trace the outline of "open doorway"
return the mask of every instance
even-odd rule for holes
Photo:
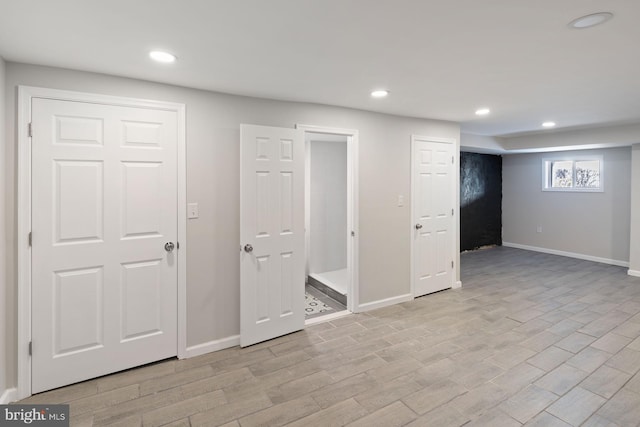
[[[307,250],[305,276],[305,318],[310,319],[346,310],[348,294],[347,255],[348,232],[347,227],[347,136],[306,132],[305,139],[307,160],[306,205],[306,232]]]
[[[244,347],[303,329],[305,325],[324,321],[358,311],[358,233],[357,150],[358,132],[354,130],[297,125],[297,129],[241,124],[240,129],[240,226],[240,345]],[[347,251],[347,309],[318,318],[305,320],[304,287],[308,245],[305,218],[305,201],[309,192],[306,187],[310,170],[306,167],[305,136],[308,132],[345,136],[347,148]]]
[[[305,129],[306,168],[305,187],[305,242],[306,254],[305,277],[305,317],[307,324],[348,314],[353,311],[354,266],[355,232],[353,217],[354,213],[353,168],[354,153],[353,148],[355,135],[347,132],[332,133],[322,129]]]

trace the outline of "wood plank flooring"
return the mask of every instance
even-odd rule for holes
[[[463,288],[430,295],[410,302],[315,325],[303,331],[244,349],[233,348],[182,361],[171,360],[96,379],[31,397],[24,402],[70,403],[72,425],[169,426],[413,426],[639,426],[640,418],[640,279],[627,276],[625,268],[500,247],[462,254]]]

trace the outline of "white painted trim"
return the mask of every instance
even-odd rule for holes
[[[455,142],[454,157],[454,191],[455,197],[454,226],[455,230],[454,235],[455,242],[454,247],[455,254],[454,255],[455,268],[454,270],[455,282],[452,286],[452,288],[457,288],[458,282],[462,288],[461,275],[461,261],[460,254],[461,252],[460,247],[461,235],[460,214],[461,210],[460,197],[461,192],[460,189],[460,142],[459,140]]]
[[[0,397],[0,404],[6,404],[17,401],[18,399],[17,395],[18,397],[17,389],[15,388],[10,388],[6,390],[5,390]]]
[[[359,188],[358,184],[359,154],[358,148],[359,136],[359,130],[300,124],[296,124],[296,129],[304,130],[306,142],[306,132],[313,133],[330,134],[347,136],[347,162],[348,166],[347,177],[347,196],[348,200],[347,207],[347,230],[354,231],[355,236],[347,241],[347,249],[348,259],[347,266],[349,278],[347,289],[347,309],[354,313],[359,312]]]
[[[583,254],[551,249],[532,246],[513,243],[507,242],[503,242],[502,245],[508,247],[556,255],[590,261],[623,267],[629,267],[629,262],[627,261],[616,260]]]
[[[457,289],[462,288],[462,282],[458,280],[457,282],[456,280],[452,287],[452,289]]]
[[[552,157],[542,157],[542,192],[561,192],[584,193],[600,193],[604,192],[605,179],[604,168],[604,155],[559,155]],[[572,170],[573,180],[575,180],[575,162],[587,160],[598,160],[600,168],[599,172],[600,186],[597,188],[584,188],[570,187],[566,188],[556,187],[549,187],[550,169],[550,165],[552,162],[565,161],[572,161]]]
[[[311,204],[310,189],[310,181],[311,177],[310,170],[311,161],[310,154],[310,142],[306,140],[306,135],[305,138],[305,187],[304,201],[305,205],[305,256],[305,284],[308,283],[308,278],[310,271],[310,265],[309,261],[310,255],[310,208]]]
[[[228,337],[217,340],[215,340],[192,346],[186,348],[185,353],[185,358],[189,358],[198,356],[209,353],[233,347],[240,346],[240,335],[234,335]]]
[[[359,305],[358,312],[364,312],[373,310],[397,304],[414,300],[413,292],[408,294],[406,294],[388,298]]]
[[[416,289],[414,257],[415,247],[414,226],[417,222],[414,213],[415,212],[414,205],[415,198],[414,194],[416,186],[414,181],[415,169],[415,165],[413,156],[415,145],[419,141],[452,144],[454,147],[454,160],[452,170],[452,187],[451,191],[454,196],[452,202],[452,208],[454,212],[452,219],[452,225],[453,229],[452,238],[452,251],[451,258],[454,262],[454,267],[451,276],[451,288],[456,288],[461,286],[461,282],[457,281],[460,261],[459,254],[459,204],[459,169],[458,165],[459,151],[459,147],[456,148],[456,138],[451,138],[431,137],[411,134],[410,159],[410,193],[411,193],[409,237],[410,247],[410,280],[411,294],[415,299],[416,293]],[[456,286],[459,282],[460,286]]]
[[[178,234],[177,239],[181,246],[178,252],[178,325],[177,357],[186,358],[187,317],[186,308],[186,253],[187,249],[186,230],[186,108],[184,104],[70,91],[36,87],[18,86],[18,112],[17,117],[18,135],[18,228],[18,306],[17,393],[16,399],[22,399],[31,396],[31,358],[28,353],[28,344],[31,340],[31,249],[28,244],[27,236],[31,229],[31,139],[27,134],[28,125],[31,121],[32,98],[40,98],[119,106],[144,108],[177,112],[178,147],[177,172]]]
[[[347,309],[352,312],[357,313],[360,299],[359,298],[360,287],[359,278],[359,185],[358,181],[359,173],[359,135],[357,130],[353,130],[348,137],[348,146],[347,161],[349,166],[347,175],[348,195],[348,220],[347,229],[354,232],[354,237],[348,240],[348,246],[347,250],[349,255],[348,262],[348,267],[350,275],[350,286],[348,290],[351,294],[351,298],[348,293],[348,304]]]
[[[188,357],[187,346],[187,329],[188,325],[187,306],[187,253],[188,249],[187,238],[187,170],[186,145],[186,104],[171,104],[176,107],[177,117],[177,136],[178,140],[177,167],[177,222],[177,240],[180,244],[177,252],[178,260],[178,283],[177,332],[178,336],[177,349],[177,358],[182,359]]]
[[[316,324],[322,323],[340,318],[345,317],[352,314],[349,310],[343,310],[338,312],[325,315],[305,320],[305,326],[310,326]]]
[[[17,228],[18,237],[17,242],[18,297],[17,354],[17,398],[22,399],[31,396],[31,357],[28,351],[28,344],[31,340],[31,249],[26,238],[31,230],[31,140],[27,133],[28,125],[31,121],[31,100],[34,91],[30,88],[18,86],[18,119],[17,123],[18,151],[18,186],[17,195],[18,205]]]
[[[411,135],[412,141],[418,141],[416,140],[431,142],[441,143],[454,144],[455,146],[456,140],[455,138],[450,138],[436,137],[420,135],[413,134]]]
[[[629,269],[627,273],[629,276],[640,277],[640,272],[639,270],[635,270]]]

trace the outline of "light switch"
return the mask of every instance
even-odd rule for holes
[[[398,199],[397,204],[398,207],[403,207],[404,205],[404,196],[402,195],[398,195]]]
[[[194,219],[199,217],[199,212],[198,203],[189,203],[187,207],[188,207],[187,211],[188,219]]]

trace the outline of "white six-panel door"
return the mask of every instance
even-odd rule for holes
[[[36,98],[32,101],[32,331],[33,347],[31,392],[35,393],[173,356],[177,354],[177,255],[164,249],[167,242],[177,243],[177,121],[176,112]]]
[[[414,297],[420,296],[452,287],[454,277],[453,260],[454,241],[455,237],[453,218],[454,190],[454,143],[439,142],[432,139],[413,136],[412,142],[412,210],[412,276]]]
[[[241,346],[246,346],[303,329],[304,325],[304,271],[305,261],[304,238],[304,138],[301,130],[248,125],[241,125],[241,243],[240,247],[241,277]]]

